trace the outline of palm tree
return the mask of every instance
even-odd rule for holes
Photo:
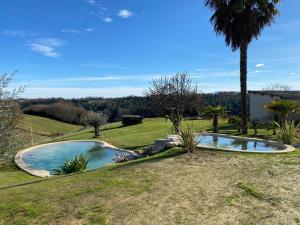
[[[207,106],[204,110],[203,112],[204,116],[206,116],[212,119],[213,121],[213,131],[214,133],[218,133],[219,129],[218,128],[218,118],[226,113],[225,107],[221,106],[217,106],[215,107],[211,106]]]
[[[276,8],[280,0],[204,0],[206,6],[213,10],[213,14],[210,20],[214,27],[215,33],[224,35],[226,44],[231,47],[233,51],[240,49],[240,78],[241,100],[241,116],[242,122],[241,127],[243,135],[248,133],[248,120],[247,87],[247,55],[248,47],[253,38],[257,39],[264,27],[269,26],[274,22],[274,18],[279,14],[278,9]]]
[[[275,100],[265,106],[267,109],[273,112],[279,116],[279,121],[281,127],[286,121],[289,114],[290,113],[294,113],[298,111],[299,109],[297,102],[293,101]]]

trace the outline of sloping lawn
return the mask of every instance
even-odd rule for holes
[[[300,200],[300,150],[287,154],[270,155],[262,154],[245,154],[228,152],[199,150],[190,156],[183,154],[181,149],[175,148],[148,158],[123,164],[115,165],[92,171],[73,175],[44,179],[36,178],[10,167],[0,173],[0,224],[128,224],[132,225],[149,224],[278,224],[299,224],[300,220],[299,204]],[[169,133],[170,123],[160,119],[147,120],[141,125],[124,128],[118,123],[108,125],[103,131],[103,139],[119,147],[137,149],[149,144],[156,138],[164,137]],[[91,129],[70,134],[63,139],[88,139],[94,137]],[[210,127],[210,121],[194,121],[195,126],[201,129]],[[228,133],[236,133],[235,128],[222,122],[221,127]],[[269,132],[261,131],[265,136],[269,136]],[[29,184],[19,185],[26,182]]]
[[[83,126],[70,124],[47,118],[30,115],[23,115],[23,117],[21,121],[19,126],[29,132],[32,130],[32,132],[41,135],[46,135],[44,136],[50,135],[54,133],[60,133],[65,134],[79,130],[83,127]]]

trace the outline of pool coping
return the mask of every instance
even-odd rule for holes
[[[137,154],[133,151],[125,149],[118,148],[104,141],[92,140],[67,140],[69,141],[65,141],[51,142],[49,143],[32,146],[28,148],[22,150],[17,153],[14,157],[14,161],[15,163],[19,168],[32,175],[40,177],[48,177],[52,176],[48,170],[38,170],[34,169],[25,163],[23,159],[23,155],[24,153],[32,150],[38,147],[48,146],[49,145],[62,143],[71,142],[95,142],[103,144],[104,147],[112,148],[113,149],[121,152],[125,152],[129,153],[133,155],[135,155]]]
[[[284,150],[272,151],[273,152],[267,151],[258,151],[248,150],[250,151],[242,150],[233,150],[225,148],[219,148],[202,145],[198,144],[199,149],[200,148],[212,150],[218,150],[232,152],[252,153],[274,154],[286,153],[291,152],[296,150],[296,148],[291,145],[287,145],[280,142],[268,140],[257,138],[245,137],[230,135],[226,134],[212,133],[196,133],[200,135],[208,135],[222,137],[233,138],[243,140],[249,140],[263,142],[263,143],[276,145],[276,146],[285,148]]]

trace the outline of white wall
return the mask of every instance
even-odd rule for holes
[[[264,108],[266,107],[263,107],[271,102],[271,101],[276,100],[280,100],[281,98],[277,96],[273,96],[265,94],[264,95],[259,93],[251,93],[249,94],[250,98],[250,121],[256,120],[265,121],[269,121],[274,120],[274,113]],[[292,114],[292,119],[297,120],[299,120],[300,119],[300,115],[298,114],[299,115],[294,114],[293,116]],[[300,99],[295,100],[293,99],[283,99],[286,100],[290,100],[297,101],[300,106]]]

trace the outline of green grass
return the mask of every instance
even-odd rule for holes
[[[17,169],[12,165],[0,167],[0,224],[129,224],[133,225],[146,224],[199,224],[199,220],[204,224],[234,224],[291,224],[298,223],[300,216],[298,205],[300,201],[300,167],[300,151],[278,155],[256,154],[247,154],[228,152],[200,150],[187,157],[180,148],[174,148],[154,156],[82,173],[45,179],[33,177]],[[149,145],[157,138],[162,138],[170,133],[171,124],[162,119],[146,119],[142,124],[123,128],[120,123],[114,123],[102,128],[103,137],[99,138],[119,147],[137,150]],[[93,129],[81,130],[75,129],[63,136],[52,140],[93,139]],[[211,129],[211,121],[191,121],[198,130]],[[238,135],[234,127],[221,121],[221,132]],[[265,137],[272,138],[271,133],[260,129],[259,133]],[[45,129],[42,124],[39,132]],[[254,133],[251,129],[249,136]],[[44,119],[34,118],[40,121]]]
[[[32,130],[33,133],[40,135],[48,136],[55,133],[67,134],[81,129],[83,127],[79,125],[75,125],[66,123],[51,119],[36,116],[28,115],[23,115],[23,117],[20,123],[19,127],[29,132]]]

